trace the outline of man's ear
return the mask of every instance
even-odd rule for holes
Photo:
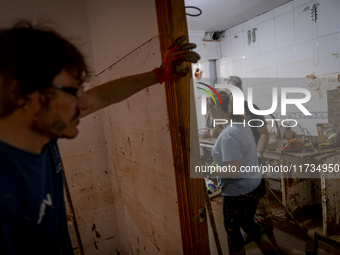
[[[14,105],[20,106],[20,104],[22,104],[21,100],[19,100],[20,96],[19,89],[19,83],[17,80],[13,80],[9,82],[7,83],[9,84],[4,85],[4,92],[7,98],[8,102],[9,102]],[[2,80],[1,78],[0,82],[4,82],[3,78]]]
[[[37,96],[35,92],[27,95],[22,96],[19,91],[20,91],[19,87],[19,83],[17,80],[13,80],[10,84],[8,84],[6,93],[8,97],[8,98],[12,104],[17,106],[17,108],[24,108],[30,101],[34,100],[34,97],[38,97]]]

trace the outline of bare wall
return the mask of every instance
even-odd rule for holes
[[[182,248],[174,172],[165,96],[164,86],[159,84],[138,93],[127,100],[103,110],[103,119],[110,171],[112,180],[113,194],[115,201],[115,218],[117,216],[115,234],[119,240],[116,249],[122,254],[182,254]],[[155,4],[153,0],[143,1],[102,1],[98,3],[91,0],[87,2],[96,70],[102,74],[98,75],[98,84],[129,75],[149,71],[160,65],[161,60],[157,27]]]

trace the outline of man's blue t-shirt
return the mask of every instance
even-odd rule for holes
[[[248,125],[237,124],[233,125],[229,124],[222,131],[216,141],[212,151],[212,156],[215,163],[219,166],[225,166],[227,162],[231,161],[242,160],[242,166],[247,167],[258,166],[258,161],[257,150],[254,137],[250,128]],[[222,195],[229,196],[238,196],[246,194],[252,191],[259,186],[262,176],[262,171],[257,172],[243,172],[236,178],[225,178],[217,177],[219,186],[222,188]]]
[[[0,141],[0,254],[40,254],[56,254],[60,255],[69,254],[73,254],[73,251],[67,227],[67,221],[64,198],[62,166],[56,141],[52,139],[43,149],[42,154],[34,154],[18,149]]]

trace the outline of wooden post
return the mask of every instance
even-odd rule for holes
[[[205,208],[203,183],[205,179],[196,179],[190,178],[190,149],[195,152],[199,152],[197,124],[190,126],[190,102],[194,103],[194,97],[190,98],[192,87],[190,84],[190,74],[177,82],[170,82],[165,84],[169,121],[169,126],[171,138],[175,172],[180,223],[182,239],[183,253],[189,255],[198,254],[206,255],[210,254],[207,221],[200,223],[199,216],[199,208]],[[164,55],[165,51],[176,38],[182,35],[188,36],[184,3],[184,0],[155,0],[156,5],[160,45],[162,55]],[[198,157],[192,157],[192,164],[200,165],[199,154]],[[190,143],[190,127],[193,134],[197,136],[192,138],[192,143]],[[190,64],[183,64],[183,66],[190,66]]]

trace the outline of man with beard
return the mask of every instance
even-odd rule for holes
[[[197,47],[192,43],[181,44],[186,38],[181,36],[170,47],[166,53],[161,66],[152,71],[115,80],[85,91],[83,83],[89,72],[83,56],[72,44],[55,32],[45,27],[35,27],[25,21],[14,27],[0,31],[0,176],[0,254],[73,254],[72,248],[68,232],[63,192],[63,172],[57,144],[57,138],[75,138],[78,133],[77,126],[81,118],[102,108],[121,101],[149,86],[167,81],[175,81],[189,73],[189,68],[176,70],[182,62],[197,62],[200,58],[198,54],[189,50]]]

